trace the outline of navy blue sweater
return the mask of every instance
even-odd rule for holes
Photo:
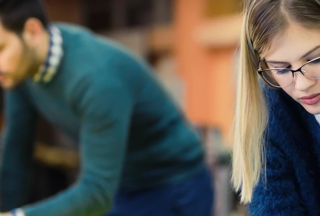
[[[315,116],[309,113],[299,104],[295,101],[282,90],[274,90],[266,87],[265,93],[269,109],[269,122],[266,133],[266,156],[267,164],[266,173],[263,169],[259,184],[258,184],[254,191],[252,203],[249,206],[250,216],[275,216],[279,215],[298,216],[320,216],[320,128]]]

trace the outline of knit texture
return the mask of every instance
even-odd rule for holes
[[[63,38],[63,57],[57,72],[50,82],[35,82],[31,79],[26,80],[19,88],[5,92],[6,101],[5,105],[6,121],[4,134],[4,148],[1,169],[0,184],[1,210],[5,211],[22,206],[28,216],[99,216],[107,212],[112,208],[114,197],[118,190],[133,191],[173,184],[182,182],[191,178],[204,169],[202,152],[199,140],[182,113],[165,91],[151,69],[144,61],[127,49],[116,43],[106,38],[99,37],[91,32],[75,26],[63,24],[58,26]],[[32,168],[33,135],[37,117],[39,114],[44,116],[47,120],[66,134],[80,145],[81,171],[77,182],[69,189],[41,203],[25,206],[30,191],[28,182]]]
[[[260,180],[254,191],[253,199],[249,207],[250,216],[320,216],[320,153],[320,127],[314,116],[306,111],[305,109],[282,90],[276,90],[265,87],[264,91],[269,109],[269,123],[265,134],[266,170],[262,169]]]

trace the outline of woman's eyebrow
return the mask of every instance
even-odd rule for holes
[[[320,48],[320,45],[317,46],[309,51],[300,58],[300,59],[304,59],[305,58],[311,54],[319,48]]]
[[[269,64],[283,64],[281,65],[286,64],[291,64],[288,62],[283,61],[267,60],[265,58],[265,62]],[[315,47],[303,55],[300,59],[304,59],[305,58],[311,54],[315,51],[320,48],[320,45],[319,45]]]

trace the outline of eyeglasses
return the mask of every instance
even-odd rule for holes
[[[293,84],[294,82],[294,73],[299,72],[305,76],[311,79],[320,79],[320,57],[314,59],[309,61],[296,70],[292,70],[287,68],[274,68],[262,69],[261,63],[261,60],[259,64],[259,67],[258,72],[262,79],[268,84],[272,87],[278,88],[282,88],[287,87]],[[266,65],[265,61],[262,62]]]

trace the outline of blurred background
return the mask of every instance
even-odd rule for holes
[[[235,72],[237,65],[237,45],[240,32],[242,4],[241,0],[82,0],[45,0],[46,6],[51,21],[68,22],[83,25],[97,33],[110,37],[130,48],[142,56],[154,67],[155,71],[176,101],[180,105],[203,139],[208,164],[214,177],[214,183],[216,190],[214,208],[215,216],[246,216],[246,207],[239,204],[238,195],[233,192],[230,182],[231,172],[231,132],[235,103]],[[76,178],[78,170],[78,164],[77,151],[72,142],[61,133],[49,125],[45,120],[41,120],[35,150],[35,156],[34,191],[32,199],[36,201],[47,197],[67,188]]]

